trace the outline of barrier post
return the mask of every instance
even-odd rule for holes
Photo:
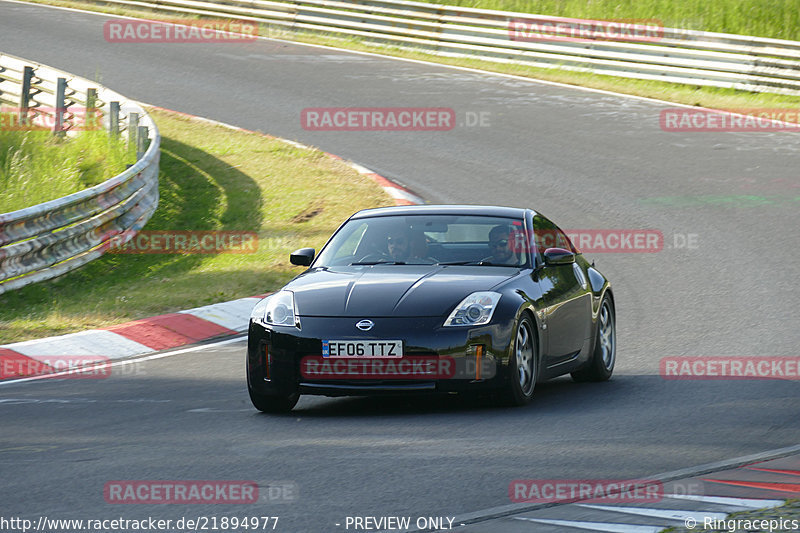
[[[66,78],[60,77],[57,79],[56,96],[56,104],[54,112],[54,124],[53,131],[54,135],[61,136],[65,135],[64,122],[64,117],[66,109],[65,101],[67,84]]]
[[[19,124],[24,126],[28,124],[28,117],[30,98],[31,84],[34,73],[33,67],[29,66],[25,66],[23,72],[22,84],[20,96],[19,114],[18,118]]]

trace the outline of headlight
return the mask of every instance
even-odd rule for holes
[[[293,291],[283,290],[266,298],[258,303],[253,310],[251,317],[257,320],[263,320],[265,323],[273,325],[292,326],[300,327],[299,318],[296,314]]]
[[[263,320],[265,316],[267,306],[271,297],[272,296],[268,296],[258,301],[256,305],[251,312],[250,318],[257,320]]]
[[[487,292],[475,292],[464,298],[449,316],[443,326],[480,325],[487,324],[491,319],[494,311],[501,297],[500,293],[485,291]]]

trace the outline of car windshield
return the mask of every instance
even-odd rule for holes
[[[350,220],[334,235],[314,263],[314,267],[385,265],[418,265],[422,264],[500,266],[523,267],[529,264],[530,255],[522,220],[502,217],[466,215],[416,215],[412,216],[383,216]]]

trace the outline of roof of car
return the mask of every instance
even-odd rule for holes
[[[358,212],[351,217],[355,219],[373,217],[387,216],[422,215],[476,215],[518,218],[523,218],[527,210],[520,208],[496,206],[464,205],[412,205],[410,206],[397,206],[377,208],[363,210]]]

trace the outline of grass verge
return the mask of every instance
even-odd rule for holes
[[[488,9],[531,13],[545,15],[584,19],[657,19],[666,27],[670,27],[794,40],[800,40],[800,0],[716,0],[712,1],[688,0],[474,0],[417,0],[422,2]]]
[[[135,153],[128,149],[126,141],[113,139],[104,131],[84,131],[73,137],[58,137],[47,131],[35,131],[7,130],[0,128],[0,213],[6,213],[65,196],[98,184],[124,171],[127,163],[135,162]]]
[[[192,120],[177,114],[156,110],[151,113],[162,134],[159,208],[145,229],[150,230],[197,230],[256,231],[260,240],[255,254],[109,254],[61,278],[0,295],[0,344],[112,325],[121,322],[262,293],[276,289],[300,271],[288,263],[288,253],[304,245],[319,248],[344,219],[358,209],[394,204],[376,184],[344,164],[316,150],[301,149],[262,135],[241,132]]]
[[[663,100],[688,105],[722,109],[797,109],[800,105],[800,96],[781,95],[656,81],[640,80],[604,75],[484,60],[476,57],[446,57],[423,50],[381,45],[361,38],[344,35],[303,32],[291,32],[262,25],[261,36],[311,44],[323,45],[396,57],[419,60],[506,74]],[[539,14],[564,14],[556,8],[562,4],[575,7],[586,5],[585,15],[597,18],[659,18],[666,23],[670,18],[656,17],[646,8],[646,17],[636,17],[637,11],[618,11],[625,6],[636,6],[640,0],[586,2],[581,0],[548,0],[544,2],[521,0],[451,0],[443,3],[459,3],[481,7],[492,6],[531,12],[552,8],[554,12],[539,11]],[[30,2],[89,10],[110,14],[170,21],[193,18],[184,16],[154,12],[148,9],[99,5],[91,1],[59,0],[27,0]],[[646,0],[676,9],[696,10],[711,9],[709,3],[685,2],[678,0]],[[748,2],[757,4],[759,13],[767,13],[767,21],[776,32],[783,26],[781,17],[769,11],[770,4],[752,0],[739,0],[743,5]],[[779,5],[800,6],[800,0],[778,0]],[[695,28],[696,24],[689,24],[684,16],[682,27],[710,30],[707,26]],[[800,38],[800,22],[794,26],[797,34],[794,38]],[[735,4],[738,0],[722,0]],[[800,16],[800,8],[792,16]],[[595,4],[602,7],[595,13]],[[728,31],[740,31],[736,26]],[[569,16],[580,15],[577,11]]]

